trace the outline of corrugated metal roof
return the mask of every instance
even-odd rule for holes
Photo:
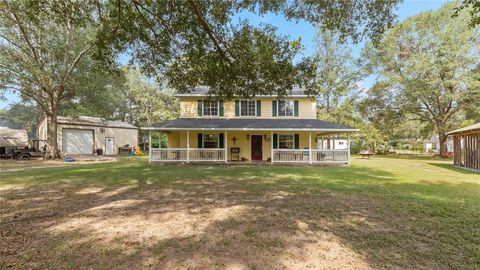
[[[28,135],[26,130],[18,129],[12,129],[4,127],[0,127],[0,147],[27,147],[28,145]]]
[[[102,118],[95,117],[79,116],[78,118],[59,116],[57,118],[57,122],[61,124],[72,124],[76,125],[97,126],[121,128],[123,128],[136,129],[137,127],[128,123],[127,123],[120,121],[114,121],[106,120]]]
[[[181,93],[175,95],[177,96],[208,96],[208,93],[210,88],[207,86],[199,86],[197,87],[191,88],[189,92],[187,93]],[[295,86],[289,91],[288,95],[291,96],[296,96],[298,97],[303,96],[307,97],[303,89],[297,86]],[[266,95],[256,95],[260,97],[265,96]],[[278,96],[276,95],[267,95],[270,96]]]
[[[448,132],[447,135],[458,133],[461,133],[476,130],[480,130],[480,123],[478,123],[462,128]]]
[[[279,130],[328,131],[351,132],[359,130],[345,125],[337,124],[315,119],[234,119],[230,119],[220,118],[216,119],[206,118],[180,118],[155,124],[151,127],[146,127],[141,129],[162,130]]]

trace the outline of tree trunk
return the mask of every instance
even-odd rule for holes
[[[55,159],[60,158],[58,147],[57,128],[57,113],[56,111],[54,112],[50,112],[46,114],[47,122],[47,132],[46,153],[46,157],[48,158]]]
[[[440,143],[439,151],[439,155],[442,157],[446,157],[447,155],[448,150],[447,145],[447,136],[445,133],[445,131],[441,130],[443,131],[439,131],[439,145]]]
[[[56,89],[53,90],[47,104],[47,110],[46,114],[47,122],[47,132],[46,155],[47,158],[55,159],[60,158],[60,153],[58,148],[57,127],[58,106],[59,102],[59,98],[63,91],[63,85],[59,85]]]

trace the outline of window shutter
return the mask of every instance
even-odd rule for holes
[[[294,149],[299,149],[299,134],[294,134]]]
[[[219,136],[219,148],[224,148],[224,133],[220,133]]]
[[[238,116],[236,117],[240,116],[240,107],[239,100],[235,100],[235,116]]]
[[[277,116],[277,102],[276,100],[272,100],[272,116],[275,117]]]
[[[261,116],[261,100],[257,100],[256,103],[256,116],[259,117]]]
[[[224,103],[223,101],[219,101],[219,116],[224,116]]]
[[[273,149],[277,149],[278,147],[278,141],[277,134],[274,133],[273,136],[272,141],[273,139]]]
[[[297,117],[299,116],[299,102],[300,101],[296,100],[294,102],[294,116]]]
[[[203,148],[203,135],[202,133],[198,133],[197,138],[197,139],[198,145],[197,143],[198,148]]]
[[[198,116],[202,116],[203,114],[203,104],[202,100],[198,100],[197,103],[197,114]]]

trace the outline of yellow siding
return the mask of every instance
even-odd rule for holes
[[[257,131],[253,132],[243,131],[228,131],[225,137],[227,145],[228,160],[231,160],[230,147],[240,147],[240,159],[251,160],[251,138],[247,140],[247,135],[262,135],[262,147],[263,151],[262,158],[266,162],[271,156],[271,131]],[[181,131],[179,132],[173,132],[168,134],[168,148],[187,148],[186,131]],[[300,149],[304,149],[309,147],[308,140],[309,136],[308,132],[275,132],[278,134],[299,134],[300,139],[299,146]],[[190,131],[190,148],[198,148],[198,143],[197,136],[199,132],[194,131]],[[311,142],[312,149],[316,148],[316,143],[315,141],[316,133],[312,133],[312,144]],[[201,134],[218,134],[224,132],[210,131],[202,131]],[[232,140],[233,136],[237,139],[235,145]],[[264,135],[267,135],[267,140],[264,139]]]
[[[180,117],[185,118],[190,118],[197,117],[197,101],[198,99],[194,97],[183,97],[181,98],[180,99]]]
[[[292,100],[299,100],[299,116],[295,118],[308,119],[316,119],[316,102],[310,98],[306,97],[293,97],[287,99]],[[180,97],[180,118],[194,118],[198,117],[197,112],[197,101],[203,98],[201,97]],[[272,115],[272,100],[277,99],[273,97],[260,97],[256,99],[261,100],[261,118],[274,118]],[[224,118],[231,118],[235,117],[235,100],[224,102]]]

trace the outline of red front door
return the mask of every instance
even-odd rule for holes
[[[252,135],[251,138],[251,159],[254,160],[262,160],[262,136],[260,135]]]

